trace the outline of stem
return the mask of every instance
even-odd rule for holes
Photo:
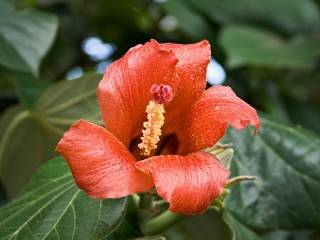
[[[225,144],[217,143],[216,145],[211,148],[210,148],[207,150],[210,154],[215,155],[221,154],[223,152],[228,149],[231,149],[233,147],[232,143]]]
[[[151,235],[159,233],[165,230],[173,225],[177,222],[182,218],[182,216],[171,212],[171,211],[168,210],[146,222],[144,226],[143,225],[143,230],[146,235]]]
[[[14,117],[13,121],[10,122],[8,128],[7,126],[7,130],[5,131],[1,141],[0,148],[0,169],[2,164],[2,163],[6,146],[7,145],[11,135],[12,135],[13,132],[20,123],[27,118],[30,117],[30,112],[27,110],[25,110],[21,112]]]
[[[153,209],[158,210],[162,210],[160,209],[165,207],[168,208],[168,203],[163,200],[159,200],[157,201],[153,201]]]
[[[140,200],[139,205],[141,209],[146,210],[150,209],[152,208],[153,200],[153,195],[146,193],[140,195]]]
[[[229,188],[242,181],[247,180],[251,181],[256,179],[256,176],[249,176],[245,175],[241,175],[236,177],[235,177],[228,180],[226,185],[225,188]]]

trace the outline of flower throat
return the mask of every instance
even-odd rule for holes
[[[151,93],[153,96],[153,100],[150,101],[146,108],[147,117],[147,121],[142,124],[144,128],[142,131],[143,136],[141,138],[142,142],[137,146],[140,150],[140,154],[144,156],[149,156],[153,150],[157,149],[157,144],[160,140],[161,132],[162,134],[161,127],[163,126],[165,118],[164,117],[165,110],[164,109],[164,104],[170,102],[172,99],[172,89],[169,85],[165,85],[161,84],[161,85],[154,84],[151,88]]]

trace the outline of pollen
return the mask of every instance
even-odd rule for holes
[[[141,138],[142,142],[138,146],[140,150],[141,155],[149,156],[153,150],[157,149],[157,145],[160,140],[160,137],[162,133],[161,129],[164,123],[165,119],[164,115],[165,113],[164,104],[172,100],[172,88],[168,85],[158,85],[154,84],[151,88],[151,93],[153,96],[153,100],[150,101],[146,108],[147,117],[147,121],[142,124],[144,128],[142,131],[143,136]]]

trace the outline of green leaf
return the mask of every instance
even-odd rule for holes
[[[96,239],[103,239],[113,232],[121,223],[126,211],[127,200],[126,198],[115,200],[108,199],[104,200],[94,200],[87,197],[75,184],[66,162],[61,158],[52,159],[36,173],[22,194],[15,200],[6,206],[0,209],[0,238],[4,240],[9,239],[22,239],[26,240],[43,239],[77,239],[81,240]]]
[[[132,239],[132,240],[140,237],[144,235],[141,230],[139,224],[139,217],[138,215],[136,203],[134,201],[132,196],[128,197],[128,201],[126,214],[121,224],[117,229],[117,230],[113,232],[110,236],[108,236],[106,240],[111,240],[128,239]]]
[[[225,222],[229,227],[232,233],[232,239],[235,240],[261,240],[261,238],[255,233],[247,227],[240,222],[233,216],[229,212],[225,211],[224,211],[223,215],[223,219]]]
[[[127,239],[135,239],[134,237],[140,236],[143,234],[139,232],[139,227],[135,226],[134,226],[125,218],[117,229],[117,230],[113,232],[110,236],[108,236],[106,240],[110,240]]]
[[[267,27],[272,27],[276,30],[291,34],[318,31],[318,27],[320,22],[320,14],[317,5],[311,0],[258,0],[209,0],[188,0],[193,6],[201,11],[214,21],[222,23],[253,23],[256,25],[263,25]]]
[[[13,4],[8,1],[0,1],[0,46],[1,50],[0,55],[0,63],[9,68],[15,70],[32,73],[34,75],[38,75],[39,66],[41,60],[48,50],[53,42],[57,28],[58,22],[56,17],[50,14],[44,13],[40,11],[32,9],[28,9],[18,10],[14,8]]]
[[[263,235],[263,240],[307,240],[315,240],[319,239],[319,235],[317,235],[314,231],[306,230],[293,231],[281,230],[274,230],[276,231],[267,232],[267,233]]]
[[[231,25],[223,28],[220,37],[220,42],[227,55],[227,65],[232,68],[248,65],[260,67],[287,68],[305,68],[314,62],[319,57],[320,52],[318,47],[310,42],[299,39],[288,41],[282,39],[273,33],[259,29],[245,26],[235,25]]]
[[[33,110],[41,115],[53,127],[59,132],[61,133],[67,129],[73,123],[81,118],[85,119],[92,122],[100,122],[100,113],[96,98],[96,89],[102,77],[100,74],[94,73],[89,73],[77,80],[63,81],[51,87],[46,91],[43,94],[35,104]]]
[[[133,240],[166,240],[166,238],[162,236],[145,236],[147,237],[142,237],[136,238]]]
[[[88,74],[79,79],[71,81],[63,81],[51,87],[46,91],[42,95],[31,110],[25,110],[21,108],[3,115],[0,121],[0,175],[1,181],[5,188],[9,198],[13,197],[22,189],[33,173],[42,163],[56,155],[54,149],[59,139],[72,123],[81,118],[94,122],[99,123],[100,119],[100,112],[97,104],[95,90],[102,75],[97,74]]]
[[[10,111],[3,116],[3,120],[0,123],[3,127],[4,131],[0,133],[1,134],[0,157],[0,173],[1,181],[5,188],[8,196],[10,198],[14,197],[23,187],[27,182],[33,173],[46,159],[51,158],[55,155],[53,149],[58,140],[58,135],[41,123],[27,110],[14,111],[14,115]]]
[[[31,108],[33,105],[44,91],[44,90],[48,88],[51,83],[51,82],[47,81],[43,79],[38,79],[34,78],[31,74],[20,73],[16,73],[14,76],[14,80],[16,88],[17,94],[21,103],[23,103],[26,107]]]
[[[208,210],[205,214],[197,216],[186,217],[180,222],[175,225],[169,229],[164,233],[168,240],[199,240],[220,239],[230,239],[229,235],[229,231],[226,225],[222,222],[221,214],[215,211]]]
[[[185,2],[181,0],[177,0],[173,1],[167,1],[163,3],[163,5],[166,11],[177,19],[180,28],[185,32],[196,39],[200,39],[206,37],[212,32],[211,28],[205,20],[205,19],[201,17],[198,13],[194,11],[194,9],[185,4]]]
[[[289,99],[285,99],[284,103],[285,103],[286,110],[290,118],[293,122],[311,130],[317,133],[318,134],[320,134],[320,113],[317,107],[308,103],[302,102],[300,102],[292,98],[287,98]]]
[[[225,205],[226,209],[239,221],[247,226],[260,230],[285,229],[319,229],[320,223],[320,196],[319,192],[320,186],[320,173],[319,169],[320,161],[320,139],[316,136],[302,129],[296,129],[284,126],[265,119],[262,122],[262,127],[261,131],[258,135],[254,136],[248,131],[238,132],[230,131],[225,141],[234,143],[235,155],[231,166],[232,176],[243,175],[253,175],[257,176],[256,181],[244,182],[233,188],[230,195],[227,199]]]

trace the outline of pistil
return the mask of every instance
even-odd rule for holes
[[[150,101],[146,108],[147,117],[147,121],[142,124],[144,128],[142,131],[143,136],[141,138],[142,142],[138,146],[140,150],[140,154],[146,157],[150,155],[152,151],[156,149],[162,133],[161,129],[164,123],[165,118],[164,115],[165,111],[164,104],[172,100],[172,88],[168,85],[158,85],[154,84],[151,88],[151,93],[153,96],[153,100]]]

